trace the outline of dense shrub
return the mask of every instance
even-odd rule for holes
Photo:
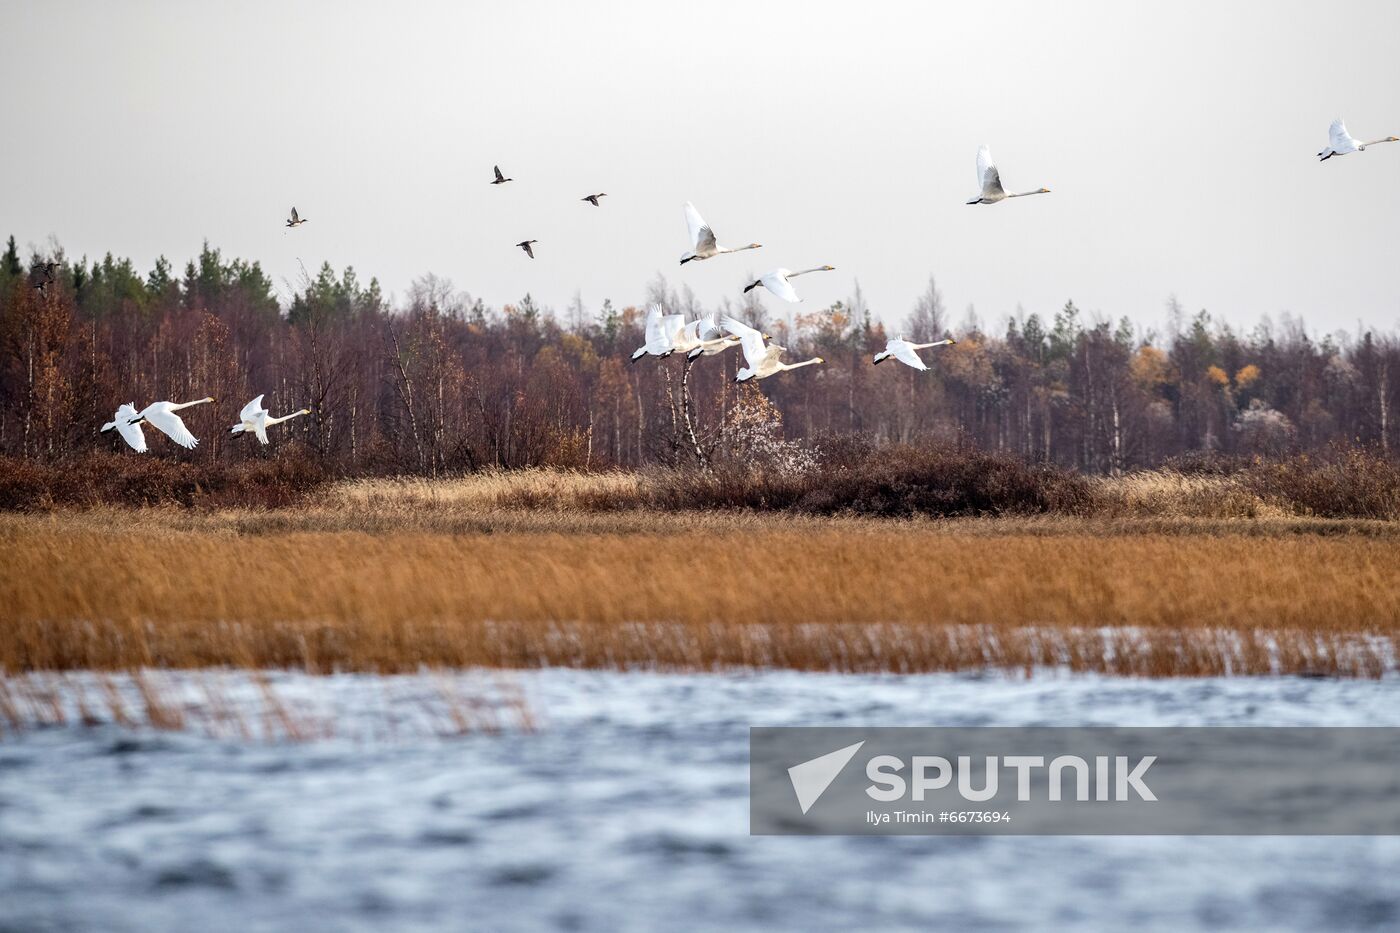
[[[874,445],[854,438],[834,438],[815,445],[816,467],[799,474],[723,467],[712,472],[656,472],[638,489],[639,503],[664,510],[722,508],[826,514],[845,513],[889,517],[1031,514],[1207,514],[1217,517],[1257,517],[1262,511],[1330,518],[1400,519],[1400,465],[1354,447],[1281,459],[1245,458],[1203,453],[1175,460],[1168,469],[1148,475],[1155,492],[1131,508],[1122,502],[1130,477],[1106,483],[1049,464],[1031,464],[1013,456],[950,446]],[[610,502],[597,507],[626,507],[630,503]]]
[[[0,511],[39,511],[60,507],[88,507],[100,505],[144,506],[169,504],[204,507],[279,507],[294,503],[299,497],[330,479],[330,474],[317,457],[302,446],[286,446],[269,459],[234,463],[195,463],[124,453],[95,452],[56,462],[41,462],[0,456]]]
[[[1261,498],[1282,504],[1301,514],[1330,518],[1400,519],[1400,467],[1390,460],[1354,448],[1330,451],[1322,456],[1305,454],[1274,461],[1257,461],[1238,475],[1239,481]]]
[[[1092,506],[1092,486],[1084,477],[1054,466],[1029,464],[1015,457],[947,446],[894,445],[881,447],[842,441],[816,446],[817,466],[802,473],[721,469],[711,472],[655,474],[642,492],[654,507],[665,509],[743,508],[763,511],[784,510],[816,514],[846,513],[877,516],[950,516],[1085,512]]]
[[[1161,473],[1184,476],[1228,479],[1233,487],[1287,513],[1329,518],[1400,519],[1400,466],[1385,457],[1363,448],[1340,446],[1314,453],[1275,458],[1229,456],[1213,452],[1197,452],[1168,460]]]

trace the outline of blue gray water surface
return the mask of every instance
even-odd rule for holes
[[[812,838],[751,837],[747,834],[748,728],[755,725],[1400,725],[1400,680],[1344,681],[1285,678],[1134,680],[1044,672],[1029,680],[995,675],[852,676],[785,672],[706,674],[589,672],[557,669],[497,675],[478,672],[400,677],[273,675],[267,687],[236,673],[151,673],[148,682],[186,720],[183,732],[117,724],[98,679],[84,675],[19,685],[37,726],[0,736],[0,930],[302,930],[1013,929],[1363,929],[1400,927],[1400,839],[1328,837]],[[136,686],[120,681],[118,708],[140,708]]]

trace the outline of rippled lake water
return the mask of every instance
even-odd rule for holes
[[[0,928],[53,930],[467,929],[495,930],[820,929],[1354,929],[1400,927],[1400,838],[766,838],[747,835],[748,727],[755,725],[1400,725],[1400,680],[1198,679],[1147,681],[1046,673],[1029,680],[993,675],[858,676],[799,673],[671,674],[545,670],[399,677],[274,675],[261,685],[238,673],[150,674],[146,685],[185,726],[176,732],[110,721],[141,708],[140,686],[124,680],[108,687],[88,675],[22,684],[21,715],[49,723],[0,736]]]

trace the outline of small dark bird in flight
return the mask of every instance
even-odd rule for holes
[[[286,222],[286,226],[290,228],[296,227],[308,221],[308,219],[300,218],[298,214],[297,210],[294,206],[291,210],[290,217]]]
[[[537,240],[522,241],[516,245],[524,250],[524,252],[532,259],[536,258],[532,248],[532,244],[537,243]]]
[[[598,207],[599,203],[598,199],[607,196],[606,193],[599,193],[584,197],[580,200],[590,202],[593,206]]]
[[[512,181],[514,179],[507,177],[505,177],[498,166],[494,166],[495,180],[490,183],[496,185]]]
[[[34,283],[34,287],[42,294],[46,294],[46,288],[56,280],[57,263],[53,261],[48,261],[42,266],[41,275],[38,280]]]

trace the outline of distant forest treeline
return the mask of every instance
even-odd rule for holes
[[[870,365],[888,336],[859,297],[781,319],[754,300],[725,309],[766,330],[795,359],[821,355],[827,363],[746,386],[732,385],[739,351],[697,361],[686,374],[681,356],[630,363],[628,354],[642,343],[643,307],[569,308],[561,319],[529,298],[494,310],[430,276],[417,281],[401,307],[390,307],[374,280],[364,285],[350,268],[338,276],[328,264],[299,283],[287,308],[258,263],[227,259],[208,246],[179,273],[163,258],[144,276],[127,260],[69,261],[61,254],[21,259],[12,236],[0,261],[0,453],[51,460],[122,443],[97,431],[120,403],[217,397],[219,404],[190,409],[186,421],[202,443],[190,453],[154,437],[153,455],[203,460],[268,456],[253,439],[227,434],[244,402],[262,392],[274,416],[305,406],[314,414],[274,429],[273,447],[300,442],[343,470],[435,473],[493,466],[625,467],[745,456],[757,436],[778,444],[853,433],[874,441],[954,440],[1097,473],[1147,467],[1192,450],[1275,454],[1347,443],[1389,452],[1397,442],[1391,369],[1400,370],[1400,340],[1371,331],[1314,341],[1297,322],[1241,334],[1201,313],[1189,318],[1175,308],[1166,335],[1142,335],[1129,324],[1088,321],[1071,302],[1050,314],[1027,313],[996,334],[970,323],[955,332],[956,346],[925,352],[932,371],[921,374],[895,362]],[[932,280],[899,329],[911,340],[937,339],[949,331],[944,307]],[[702,310],[658,278],[646,298],[692,315]]]

